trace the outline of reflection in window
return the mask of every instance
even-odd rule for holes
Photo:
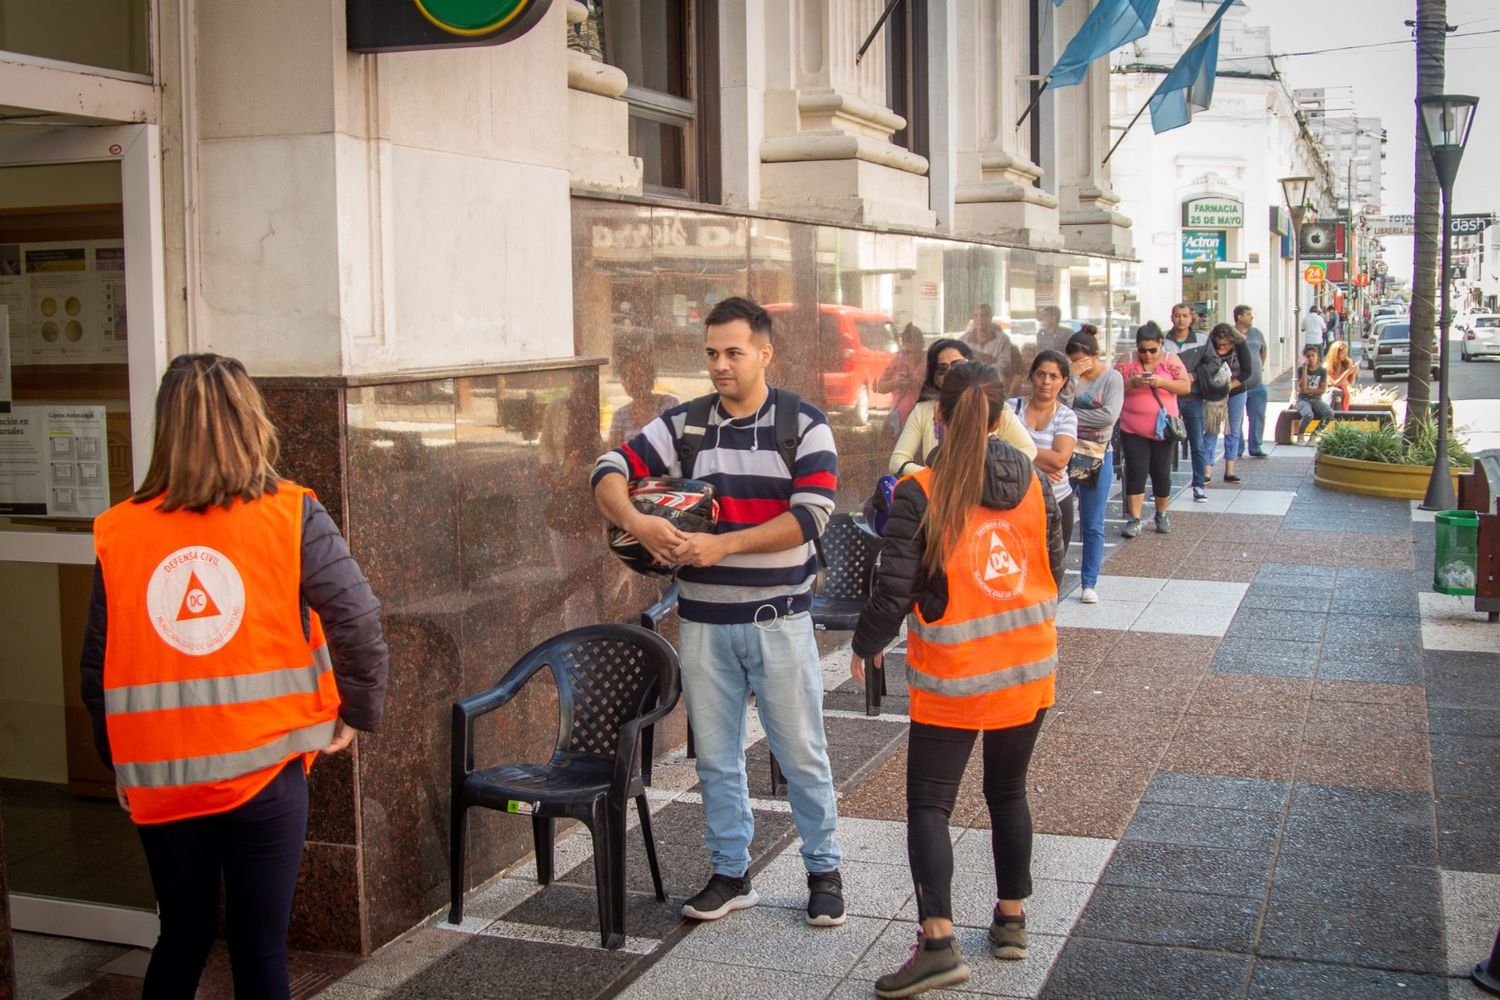
[[[0,50],[41,58],[144,75],[150,75],[149,20],[148,0],[0,0]]]

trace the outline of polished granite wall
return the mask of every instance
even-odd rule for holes
[[[1068,320],[1088,319],[1107,329],[1121,264],[1065,255],[640,204],[574,199],[574,358],[541,365],[374,379],[265,379],[261,383],[283,438],[282,473],[314,488],[341,527],[383,605],[391,668],[384,723],[350,752],[320,759],[314,770],[308,845],[292,925],[296,947],[369,953],[445,906],[448,894],[449,721],[452,702],[493,684],[516,657],[549,635],[577,625],[632,620],[657,597],[657,583],[630,573],[608,556],[587,480],[594,459],[672,399],[685,400],[710,390],[703,366],[703,317],[722,297],[747,294],[772,308],[776,329],[771,383],[794,390],[828,411],[840,457],[840,509],[857,509],[886,465],[896,434],[888,398],[875,393],[858,406],[853,383],[877,376],[890,359],[879,351],[909,321],[930,337],[962,334],[975,304],[989,302],[1020,343],[1034,335],[1039,307],[1056,303]],[[540,677],[521,698],[480,725],[478,764],[545,759],[556,736],[555,694]],[[529,823],[481,811],[471,822],[468,882],[478,885],[531,850]],[[833,306],[859,308],[875,374],[851,375],[850,342],[831,320]],[[657,743],[668,748],[684,736],[680,711]]]

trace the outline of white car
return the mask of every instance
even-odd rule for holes
[[[1461,358],[1465,363],[1476,357],[1489,356],[1493,357],[1500,356],[1500,314],[1475,314],[1461,342]]]

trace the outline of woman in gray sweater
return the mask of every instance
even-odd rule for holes
[[[1106,505],[1111,491],[1113,472],[1111,441],[1123,403],[1124,385],[1122,376],[1101,358],[1097,337],[1086,330],[1072,336],[1065,345],[1074,381],[1072,406],[1077,416],[1076,460],[1099,457],[1101,463],[1097,473],[1081,481],[1075,480],[1082,551],[1080,600],[1084,603],[1098,603],[1096,586],[1103,557],[1103,535]]]

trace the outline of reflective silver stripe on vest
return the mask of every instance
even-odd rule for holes
[[[136,712],[223,705],[265,700],[293,694],[305,694],[318,692],[320,677],[332,667],[325,646],[313,652],[313,665],[257,673],[153,683],[109,689],[105,692],[106,713],[112,715]]]
[[[323,749],[331,740],[335,727],[335,720],[327,720],[289,733],[265,745],[236,752],[155,762],[115,763],[116,774],[125,786],[137,788],[162,788],[197,784],[240,777],[272,766],[293,754]]]
[[[1001,612],[968,621],[949,624],[923,624],[915,613],[909,616],[909,629],[927,642],[938,644],[956,644],[986,637],[1016,629],[1044,623],[1056,617],[1057,599],[1048,599],[1042,603]]]
[[[959,678],[940,678],[923,672],[908,660],[907,665],[909,686],[931,693],[951,697],[964,697],[995,692],[1047,677],[1055,672],[1057,657],[1053,655],[1042,660],[1001,669],[982,674]]]

